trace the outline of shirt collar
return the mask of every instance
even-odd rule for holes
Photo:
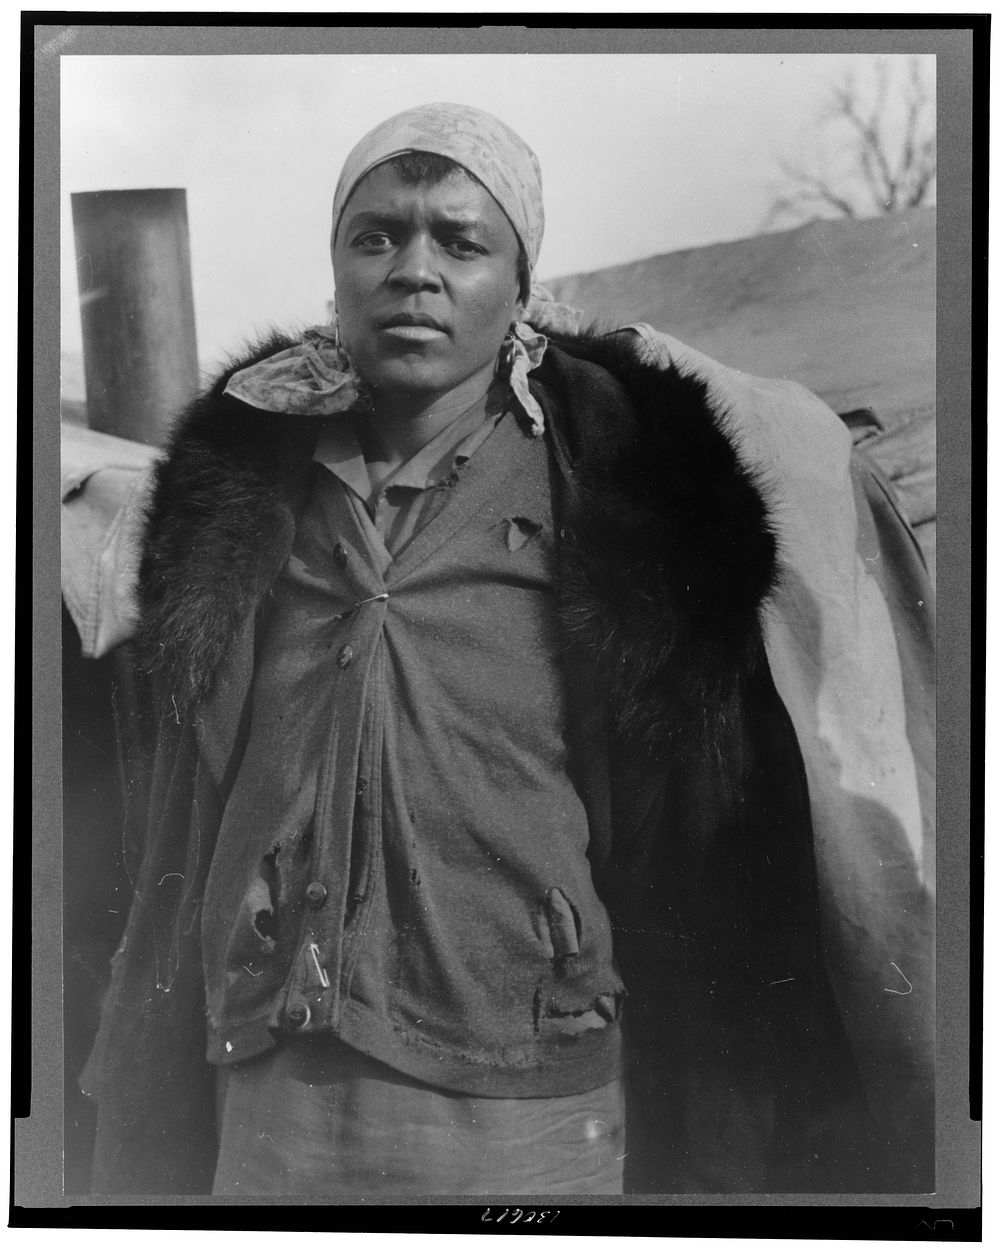
[[[380,487],[398,486],[421,490],[434,486],[470,457],[487,436],[502,415],[502,410],[488,404],[492,396],[488,393],[458,415],[390,476]],[[365,415],[341,415],[324,423],[313,457],[365,501],[371,500],[373,489],[358,430],[358,423],[371,420]]]

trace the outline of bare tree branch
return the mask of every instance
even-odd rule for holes
[[[919,135],[920,125],[928,103],[928,93],[920,68],[920,62],[913,57],[909,64],[909,79],[906,91],[906,123],[898,167],[897,182],[911,181],[911,195],[920,185],[926,190],[926,184],[920,182],[927,166],[926,142],[920,146]],[[931,162],[936,171],[936,161]]]
[[[818,138],[835,127],[849,135],[835,161],[816,159],[808,163],[785,161],[777,162],[786,183],[775,195],[765,221],[767,227],[780,218],[803,218],[807,213],[825,211],[852,218],[901,210],[928,202],[936,179],[936,136],[934,130],[933,95],[921,57],[911,57],[904,67],[898,58],[880,58],[875,62],[867,90],[854,73],[848,73],[830,87],[829,99],[818,119]]]
[[[834,188],[822,179],[787,163],[781,163],[781,167],[786,174],[798,183],[802,191],[817,201],[828,204],[845,216],[853,218],[858,216],[855,206],[843,196],[839,195]]]
[[[857,97],[842,89],[837,94],[840,115],[858,131],[861,141],[859,153],[864,155],[866,171],[876,168],[881,183],[872,175],[870,185],[876,199],[886,206],[891,204],[895,197],[895,182],[888,162],[879,128],[879,111],[884,108],[884,100],[887,81],[883,71],[879,78],[879,84],[871,118],[866,121],[860,114]]]

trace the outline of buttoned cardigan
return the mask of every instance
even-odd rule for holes
[[[621,982],[614,968],[609,922],[592,882],[587,814],[568,771],[566,696],[556,629],[549,448],[510,412],[465,468],[436,491],[439,510],[392,558],[361,501],[324,468],[317,467],[290,557],[275,585],[256,657],[249,736],[225,808],[205,893],[201,927],[207,994],[209,1059],[224,1066],[239,1063],[293,1037],[330,1033],[412,1078],[451,1091],[489,1096],[542,1097],[596,1089],[620,1073]]]

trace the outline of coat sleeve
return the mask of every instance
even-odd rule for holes
[[[214,1070],[206,1061],[204,993],[200,947],[201,894],[211,854],[211,837],[220,809],[216,786],[201,765],[193,726],[166,719],[158,729],[156,749],[140,789],[148,798],[147,842],[134,881],[134,899],[124,939],[112,962],[112,978],[95,1047],[84,1078],[85,1088],[99,1103],[92,1184],[95,1193],[160,1195],[210,1192],[216,1152],[214,1118]]]

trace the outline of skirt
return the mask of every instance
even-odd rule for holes
[[[540,1098],[487,1098],[442,1091],[413,1079],[327,1036],[283,1043],[266,1055],[219,1071],[220,1150],[213,1191],[215,1195],[378,1198],[382,1196],[607,1195],[621,1194],[625,1143],[624,1082],[619,1079],[585,1094]]]

